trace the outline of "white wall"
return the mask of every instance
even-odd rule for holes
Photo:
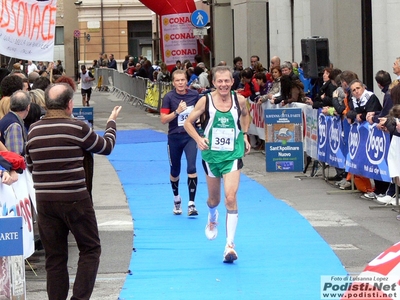
[[[250,65],[250,57],[253,55],[258,55],[262,64],[266,67],[268,67],[267,44],[267,34],[266,30],[267,26],[266,11],[266,0],[232,0],[231,5],[234,15],[234,40],[235,42],[233,46],[234,50],[234,56],[242,56],[244,69]]]
[[[269,15],[270,37],[270,57],[279,56],[282,62],[286,60],[292,61],[292,44],[291,15],[290,0],[269,0]]]
[[[217,2],[223,6],[214,6],[211,8],[213,12],[213,22],[211,30],[212,30],[214,39],[214,53],[212,53],[215,60],[215,66],[221,61],[226,61],[228,65],[232,66],[233,54],[233,35],[232,12],[229,0],[223,0]]]

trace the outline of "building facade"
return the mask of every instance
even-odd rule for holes
[[[300,62],[302,58],[301,40],[314,36],[320,36],[329,39],[329,58],[334,67],[351,70],[357,73],[370,89],[377,90],[373,78],[375,73],[382,69],[390,72],[394,61],[398,55],[398,35],[400,28],[399,24],[400,0],[239,0],[195,0],[196,8],[208,11],[210,18],[208,35],[204,37],[204,44],[212,50],[210,54],[200,51],[205,56],[203,60],[211,67],[223,60],[231,64],[235,56],[242,56],[245,67],[249,66],[251,55],[258,55],[263,65],[268,68],[270,57],[277,55],[283,60]],[[137,0],[84,0],[75,2],[58,0],[56,39],[54,60],[61,59],[69,76],[74,76],[79,64],[91,65],[94,59],[98,59],[100,53],[113,53],[121,70],[121,63],[126,55],[135,56],[143,55],[152,61],[162,58],[160,51],[159,21],[156,15]]]

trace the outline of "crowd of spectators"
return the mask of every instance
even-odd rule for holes
[[[310,105],[314,109],[320,109],[323,114],[340,116],[343,122],[351,124],[355,122],[363,122],[376,123],[378,128],[385,130],[392,130],[391,133],[396,132],[394,117],[400,110],[397,106],[400,102],[396,85],[400,78],[400,58],[395,60],[393,67],[393,73],[398,77],[392,82],[390,73],[383,70],[377,72],[375,79],[384,96],[381,100],[359,78],[357,74],[349,70],[344,71],[331,65],[325,67],[318,78],[308,78],[304,75],[303,63],[286,61],[282,62],[278,56],[273,56],[270,61],[269,68],[265,68],[256,54],[250,57],[249,67],[245,67],[241,57],[235,57],[233,61],[233,73],[234,83],[231,89],[247,98],[249,102],[261,105],[268,101],[275,107],[281,107],[294,102],[298,102]],[[188,82],[188,88],[195,89],[202,95],[213,88],[212,83],[209,79],[210,72],[202,61],[197,57],[194,65],[189,61],[177,61],[173,69],[167,74],[170,79],[173,72],[178,69],[185,70]],[[373,199],[382,204],[395,204],[394,184],[357,176],[357,181],[359,188],[363,193],[362,198]],[[335,168],[336,174],[327,178],[331,182],[340,189],[351,189],[351,176],[343,169]],[[255,135],[252,139],[252,145],[254,149],[264,152],[265,141]],[[161,75],[153,79],[161,81],[166,69],[165,65],[161,62],[161,71],[154,71]],[[227,63],[220,61],[221,65]],[[147,78],[152,77],[142,75]]]
[[[46,62],[40,61],[36,63],[28,59],[25,63],[21,60],[13,64],[12,69],[8,70],[7,65],[3,64],[1,67],[0,77],[0,173],[1,183],[10,185],[18,180],[18,174],[25,168],[24,157],[27,138],[27,133],[30,125],[37,121],[45,114],[46,110],[44,98],[44,92],[51,82],[67,82],[71,85],[74,85],[74,81],[65,75],[61,60],[54,62]],[[24,163],[14,163],[20,161]]]

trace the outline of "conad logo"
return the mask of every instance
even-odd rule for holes
[[[165,18],[163,19],[163,23],[165,26],[169,24],[171,25],[176,24],[180,24],[191,23],[190,18],[186,16],[182,16],[184,17],[177,17]]]
[[[175,34],[165,34],[164,36],[164,40],[168,42],[171,40],[178,40],[193,39],[195,38],[193,34],[191,33],[177,33]]]
[[[195,49],[177,49],[175,50],[166,50],[166,52],[165,52],[167,57],[174,56],[180,56],[195,55],[197,54],[197,50]]]

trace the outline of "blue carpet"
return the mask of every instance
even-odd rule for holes
[[[233,299],[304,300],[320,300],[320,275],[345,275],[346,273],[341,263],[329,246],[303,217],[284,202],[276,199],[262,186],[246,176],[242,175],[238,194],[239,212],[239,220],[235,242],[239,258],[234,264],[222,264],[222,256],[225,244],[225,209],[223,205],[219,206],[220,217],[219,234],[216,240],[209,242],[203,234],[208,212],[205,202],[207,198],[207,190],[204,173],[200,163],[200,152],[198,156],[198,171],[199,177],[197,198],[198,217],[190,218],[185,215],[177,216],[172,214],[173,197],[169,181],[169,166],[166,149],[166,135],[150,130],[118,131],[117,145],[109,159],[117,172],[128,199],[134,223],[135,232],[134,245],[137,252],[133,252],[130,265],[131,274],[128,275],[119,299],[206,299],[229,300]],[[183,160],[180,184],[180,193],[185,203],[188,197],[185,159]]]

